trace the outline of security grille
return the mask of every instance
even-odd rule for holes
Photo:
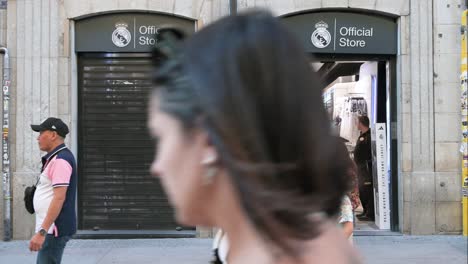
[[[149,169],[154,153],[154,142],[150,139],[146,125],[148,96],[151,88],[151,61],[150,54],[144,53],[87,53],[79,55],[79,161],[79,221],[80,229],[121,230],[174,230],[177,225],[173,218],[173,212],[161,187],[158,180],[150,176]]]

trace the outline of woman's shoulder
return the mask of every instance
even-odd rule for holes
[[[304,263],[321,263],[325,264],[329,263],[358,264],[363,263],[361,258],[357,251],[350,242],[346,239],[341,230],[331,223],[322,233],[319,237],[311,241],[307,242],[304,258]]]

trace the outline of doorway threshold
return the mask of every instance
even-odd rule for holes
[[[172,230],[100,230],[96,231],[90,230],[78,230],[76,234],[73,237],[76,239],[132,239],[155,238],[196,238],[196,230],[184,230],[180,231]]]
[[[400,236],[403,234],[402,233],[389,230],[390,229],[379,229],[379,228],[374,222],[370,221],[360,221],[358,220],[355,222],[353,234],[356,236]]]
[[[371,229],[365,230],[356,230],[356,228],[353,232],[353,235],[356,236],[400,236],[404,235],[402,233],[389,230],[383,230],[377,229],[369,230]]]

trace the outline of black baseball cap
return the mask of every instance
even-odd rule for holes
[[[64,138],[65,138],[68,133],[69,133],[69,129],[68,127],[61,119],[53,117],[49,117],[39,125],[35,125],[31,124],[32,131],[39,132],[47,130],[58,132],[57,133],[57,134]]]

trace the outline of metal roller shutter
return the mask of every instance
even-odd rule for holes
[[[149,136],[146,124],[147,101],[151,85],[151,56],[146,53],[85,53],[79,55],[79,183],[79,221],[80,229],[121,230],[174,230],[177,225],[173,217],[173,212],[157,179],[150,176],[149,170],[154,151],[154,144]]]

